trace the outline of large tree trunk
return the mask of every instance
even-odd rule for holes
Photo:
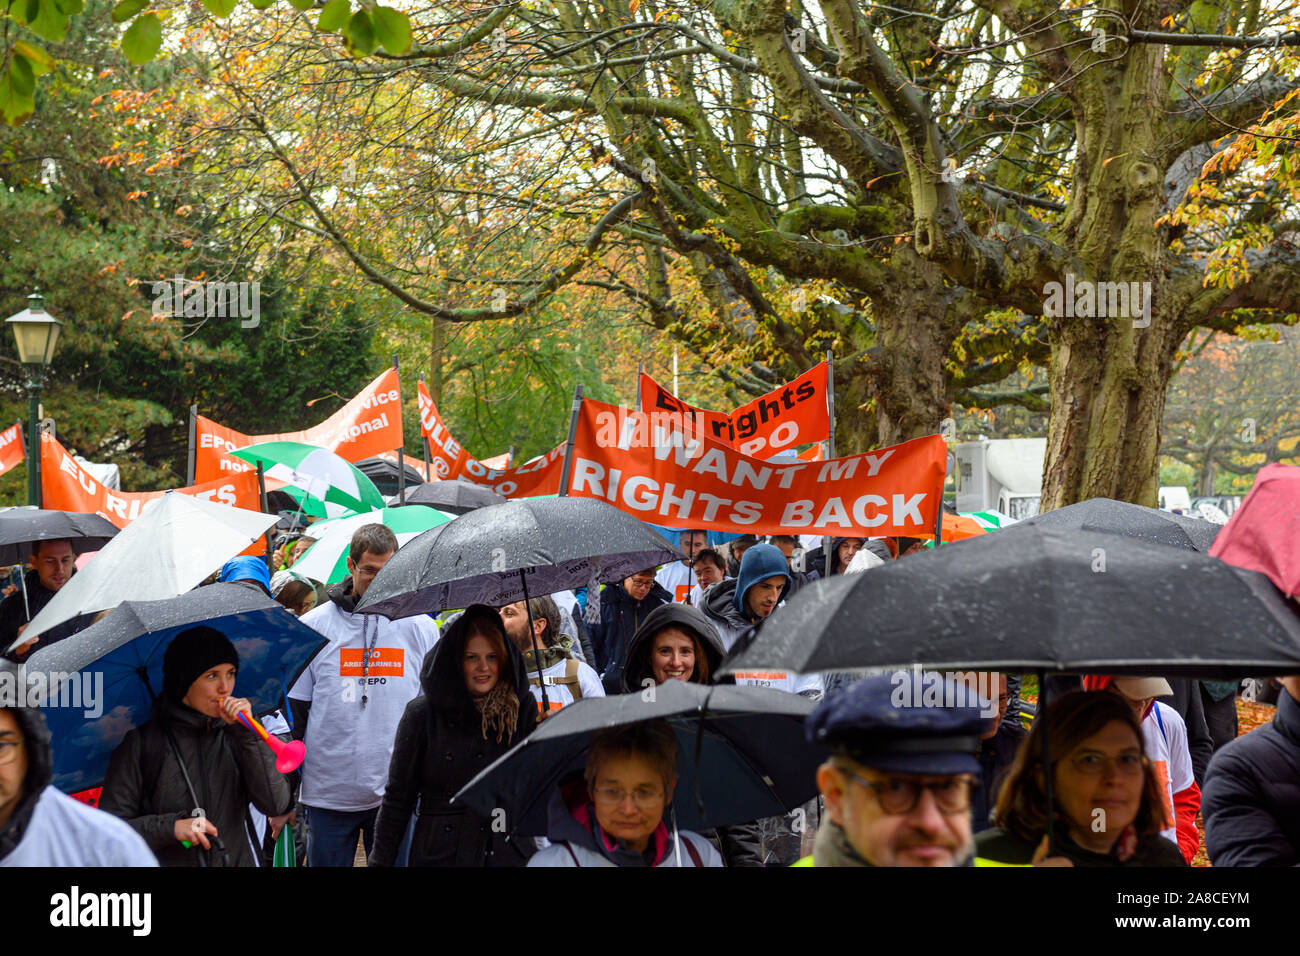
[[[1104,497],[1153,506],[1157,505],[1159,437],[1168,381],[1178,337],[1172,322],[1153,315],[1149,329],[1132,329],[1132,318],[1067,320],[1054,340],[1049,377],[1051,400],[1041,510],[1045,511],[1094,497]]]

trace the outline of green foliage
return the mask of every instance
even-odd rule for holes
[[[342,28],[347,22],[351,11],[350,0],[330,0],[323,9],[318,20],[318,30],[329,32],[335,32]]]
[[[145,63],[153,59],[161,45],[161,22],[155,14],[146,14],[135,19],[123,35],[122,42],[123,52],[132,63],[139,64]]]

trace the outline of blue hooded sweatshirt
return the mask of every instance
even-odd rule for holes
[[[778,548],[769,544],[760,544],[752,546],[746,550],[741,560],[732,602],[736,610],[745,618],[749,617],[744,602],[746,592],[756,584],[770,577],[781,576],[785,578],[787,589],[791,583],[791,576],[786,558]]]

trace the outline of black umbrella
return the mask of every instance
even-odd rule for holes
[[[1157,544],[1204,552],[1208,552],[1222,526],[1202,519],[1175,514],[1157,509],[1106,498],[1094,498],[1025,519],[1002,530],[1013,531],[1029,527],[1044,527],[1110,533],[1135,538]]]
[[[96,514],[48,510],[16,508],[0,513],[0,565],[9,565],[26,561],[33,551],[32,545],[40,541],[68,539],[75,554],[97,551],[116,535],[119,529],[108,520]]]
[[[501,808],[511,834],[534,836],[547,833],[547,804],[559,780],[584,767],[591,734],[595,731],[658,718],[668,719],[677,735],[677,778],[673,803],[677,825],[682,829],[699,830],[783,814],[817,795],[816,771],[827,752],[806,742],[803,721],[815,705],[804,697],[766,688],[704,685],[670,680],[657,687],[651,701],[642,693],[583,699],[551,715],[535,731],[475,777],[453,799],[488,817]]]
[[[1232,678],[1248,673],[1300,673],[1300,615],[1264,576],[1200,554],[1120,536],[1040,527],[1001,531],[949,545],[856,575],[840,576],[805,586],[772,614],[750,645],[724,664],[724,673],[757,668],[783,669],[801,673],[921,664],[941,671],[991,670],[1160,675],[1214,679]]]
[[[370,479],[384,496],[397,495],[402,484],[401,475],[405,473],[405,486],[408,490],[407,495],[409,500],[411,488],[423,484],[424,479],[420,472],[412,466],[403,462],[403,467],[400,473],[396,462],[381,458],[371,457],[355,463],[355,467]]]
[[[477,509],[506,503],[507,499],[488,488],[462,479],[425,482],[406,494],[406,504],[422,504],[453,514],[464,514]],[[389,502],[390,506],[399,504],[394,500]]]
[[[682,552],[640,521],[600,500],[561,497],[526,499],[478,509],[421,534],[399,549],[370,584],[356,610],[396,618],[466,607],[478,603],[496,607],[561,590],[601,582],[620,581],[637,572],[682,558]],[[599,594],[589,594],[589,600],[599,601]],[[548,704],[542,683],[543,705]],[[537,653],[539,680],[542,667]]]

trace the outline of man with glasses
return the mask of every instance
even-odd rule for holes
[[[637,572],[618,583],[605,586],[600,593],[600,621],[592,627],[592,641],[595,657],[595,666],[607,694],[614,695],[622,692],[622,676],[633,637],[641,624],[656,607],[672,602],[672,594],[656,582],[654,567]]]
[[[50,733],[38,708],[4,707],[0,709],[0,866],[62,866],[85,867],[112,866],[157,866],[157,861],[143,839],[125,822],[66,796],[51,784],[53,762]]]
[[[399,545],[392,531],[380,523],[358,527],[351,540],[345,580],[327,589],[329,601],[304,615],[300,620],[327,638],[288,691],[296,738],[305,740],[307,755],[302,766],[301,801],[307,812],[309,866],[353,866],[359,834],[364,837],[367,855],[372,848],[375,820],[384,795],[397,727],[408,702],[422,693],[418,675],[425,657],[439,639],[437,625],[426,614],[393,620],[377,615],[355,613],[356,606]],[[406,865],[410,830],[398,853],[399,865]]]
[[[813,855],[798,862],[802,866],[969,866],[973,855],[971,804],[981,767],[976,757],[987,721],[977,706],[955,707],[902,705],[894,693],[895,681],[892,675],[875,675],[823,701],[806,721],[809,741],[831,748],[831,757],[818,769],[817,782],[825,802],[827,816],[817,834]],[[944,700],[962,701],[966,695],[945,688]]]

